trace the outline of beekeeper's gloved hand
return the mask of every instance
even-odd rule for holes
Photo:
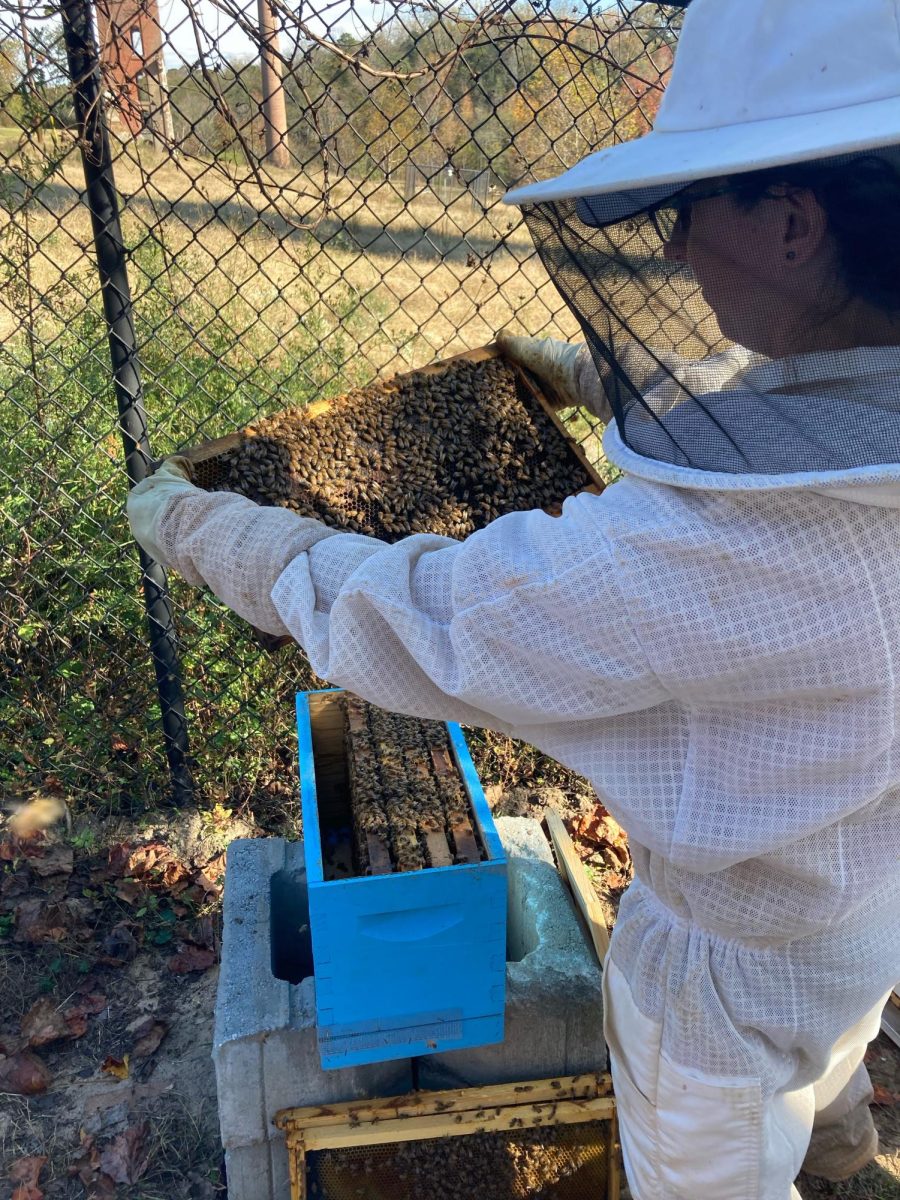
[[[191,467],[185,458],[175,457],[166,460],[154,475],[133,488],[128,499],[128,515],[135,538],[158,563],[179,573],[189,584],[208,586],[222,601],[259,630],[279,638],[290,635],[270,596],[277,581],[290,562],[320,541],[338,533],[320,522],[279,507],[263,507],[238,494],[205,491],[190,482]],[[342,535],[368,544],[373,541],[356,535]]]
[[[558,407],[583,406],[606,422],[611,418],[608,400],[586,345],[548,338],[540,339],[500,332],[496,339],[497,344],[507,357],[532,372],[552,388],[559,402]]]
[[[132,533],[135,539],[152,558],[160,562],[165,562],[158,537],[159,523],[163,513],[174,499],[181,495],[198,491],[192,481],[192,470],[188,459],[178,456],[174,456],[165,460],[152,476],[148,476],[131,490],[127,503],[127,512]]]

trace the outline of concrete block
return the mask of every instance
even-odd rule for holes
[[[316,1033],[314,980],[305,899],[305,872],[302,843],[289,843],[280,838],[233,841],[228,852],[224,900],[222,957],[216,1006],[213,1047],[222,1142],[226,1152],[229,1200],[288,1200],[287,1156],[281,1136],[270,1122],[280,1108],[399,1094],[413,1089],[409,1059],[324,1072],[320,1066]]]
[[[553,863],[552,853],[538,821],[523,818],[499,818],[495,824],[508,856],[508,949],[504,1043],[425,1056],[415,1059],[419,1087],[432,1089],[478,1085],[605,1070],[607,1057],[602,1028],[601,972],[595,953],[569,894]]]
[[[234,1148],[225,1151],[225,1168],[229,1200],[234,1196],[257,1200],[290,1200],[290,1183],[287,1150],[283,1136],[277,1134],[271,1140]]]

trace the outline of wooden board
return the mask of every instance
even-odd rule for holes
[[[577,904],[586,922],[598,959],[602,965],[609,947],[609,935],[602,909],[583,864],[560,817],[553,810],[548,810],[545,819],[557,859],[560,871],[568,881]]]
[[[382,1142],[392,1143],[504,1131],[610,1119],[614,1110],[614,1099],[610,1096],[591,1099],[494,1107],[477,1113],[465,1112],[453,1115],[433,1114],[381,1120],[376,1127],[368,1127],[349,1123],[335,1124],[319,1129],[304,1129],[303,1138],[305,1150],[348,1148]]]
[[[583,1100],[612,1095],[612,1083],[609,1074],[586,1073],[582,1075],[436,1091],[416,1091],[402,1095],[293,1108],[280,1111],[274,1119],[275,1126],[284,1131],[291,1129],[307,1130],[328,1125],[341,1125],[349,1122],[379,1125],[387,1119],[405,1119],[423,1115],[457,1113],[463,1111],[482,1112],[488,1109],[516,1104],[541,1104],[567,1100]]]

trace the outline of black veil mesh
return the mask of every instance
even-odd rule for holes
[[[897,255],[897,220],[900,216],[900,172],[881,162],[875,172],[883,188],[859,187],[860,163],[796,167],[798,185],[748,175],[690,185],[622,219],[604,220],[604,197],[563,200],[526,207],[525,217],[548,274],[581,324],[621,439],[631,450],[653,459],[711,471],[776,474],[900,463],[900,273],[889,291],[869,289],[865,264],[853,274],[845,259],[853,247],[840,222],[865,221],[860,205],[878,204],[883,230],[868,231],[885,244],[866,248],[874,263]],[[811,193],[803,172],[818,184],[830,174],[852,174],[850,199]],[[895,205],[892,222],[883,205]]]

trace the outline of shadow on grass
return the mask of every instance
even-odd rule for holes
[[[876,1164],[872,1164],[846,1181],[832,1183],[802,1173],[797,1182],[797,1188],[803,1200],[900,1200],[900,1179]]]

